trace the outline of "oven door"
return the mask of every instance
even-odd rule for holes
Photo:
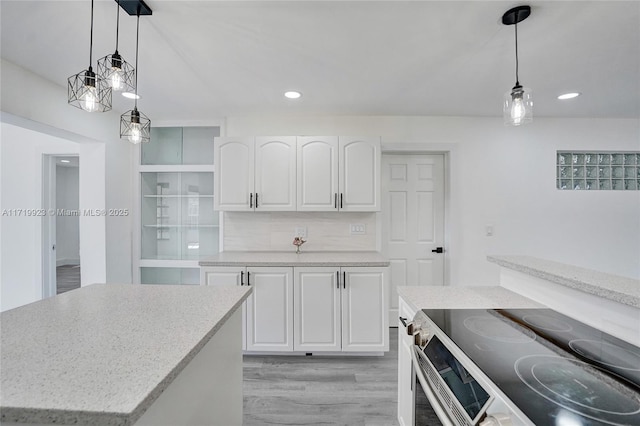
[[[416,347],[412,346],[411,354],[412,358],[413,380],[414,412],[414,426],[431,426],[433,425],[456,426],[449,418],[446,412],[432,390],[426,378],[418,360],[418,356]]]

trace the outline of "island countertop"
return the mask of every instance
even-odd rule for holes
[[[133,285],[129,284],[95,284],[2,313],[0,378],[2,390],[0,409],[2,422],[101,425],[131,425],[141,416],[241,305],[251,292],[249,287]]]
[[[494,286],[400,286],[397,290],[399,296],[415,311],[422,309],[490,309],[509,308],[513,309],[520,308],[543,308],[544,306],[530,299],[502,287]]]
[[[199,261],[200,266],[291,266],[295,267],[312,266],[377,267],[384,267],[389,266],[389,260],[380,253],[373,251],[353,251],[335,252],[303,251],[297,255],[294,251],[288,252],[233,251],[224,251],[215,256]]]
[[[504,267],[577,290],[640,309],[640,280],[606,273],[552,261],[526,256],[488,256],[486,260]]]

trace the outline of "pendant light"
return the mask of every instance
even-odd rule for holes
[[[112,90],[101,77],[94,72],[92,66],[93,19],[94,3],[93,0],[91,2],[91,21],[90,44],[89,67],[85,70],[68,78],[68,103],[89,112],[105,112],[111,110],[112,106]]]
[[[136,144],[148,142],[150,141],[150,127],[151,123],[150,119],[138,111],[137,106],[137,87],[138,89],[137,78],[139,73],[138,62],[139,30],[140,14],[140,10],[138,7],[137,20],[136,40],[135,89],[135,94],[136,96],[133,110],[128,111],[121,115],[120,126],[120,137],[123,139],[128,139],[131,143]]]
[[[522,86],[519,81],[518,70],[519,72],[518,51],[517,24],[527,18],[530,15],[531,9],[529,5],[514,7],[503,14],[501,22],[505,25],[514,25],[515,31],[516,82],[514,87],[504,95],[503,110],[504,124],[516,126],[531,122],[533,118],[532,107],[533,109],[533,100],[531,90]]]
[[[119,31],[120,0],[117,0],[117,14],[116,37],[116,43],[115,52],[98,60],[98,73],[107,83],[113,91],[134,91],[134,75],[135,71],[133,67],[121,57],[118,51]]]

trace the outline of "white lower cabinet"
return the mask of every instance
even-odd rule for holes
[[[387,268],[381,267],[201,267],[201,284],[206,285],[250,285],[254,290],[243,306],[244,331],[242,348],[247,351],[308,352],[381,352],[389,350],[388,329]]]
[[[411,351],[413,344],[413,336],[409,336],[405,327],[399,319],[398,322],[398,421],[401,426],[412,426],[414,422],[413,416],[414,412],[413,381],[413,375]],[[399,301],[399,316],[405,319],[405,321],[411,321],[415,314],[401,298]]]
[[[294,297],[294,350],[307,352],[330,351],[348,351],[355,352],[388,351],[388,303],[386,295],[387,268],[361,267],[345,267],[341,268],[323,267],[295,267]]]
[[[246,334],[247,340],[246,351],[293,351],[293,268],[287,267],[247,267],[247,280],[253,288],[253,292],[246,302]]]
[[[249,298],[245,301],[242,308],[243,324],[243,350],[254,351],[293,351],[293,268],[259,267],[201,267],[201,284],[206,285],[228,285],[249,286],[253,287],[253,291]]]

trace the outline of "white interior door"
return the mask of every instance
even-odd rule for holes
[[[443,247],[444,239],[444,156],[415,154],[408,155],[384,154],[382,163],[383,199],[383,225],[382,230],[383,250],[390,261],[390,318],[397,318],[398,304],[397,287],[409,285],[432,286],[440,286],[444,284],[444,253],[433,252],[439,247]]]

